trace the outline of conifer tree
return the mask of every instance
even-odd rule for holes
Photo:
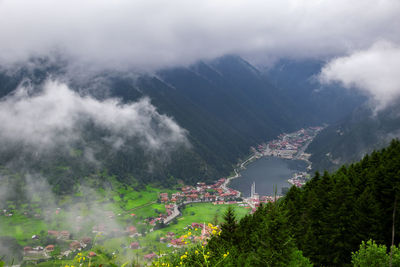
[[[221,234],[221,238],[226,241],[229,242],[234,242],[235,230],[236,232],[237,227],[237,223],[235,214],[233,209],[232,206],[229,206],[226,211],[223,218],[224,222],[221,226],[222,233]]]

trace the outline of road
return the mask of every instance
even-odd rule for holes
[[[165,223],[163,224],[167,224],[169,223],[175,218],[179,216],[180,216],[180,212],[178,208],[178,205],[175,204],[174,207],[172,214],[166,218],[165,218],[163,222]]]

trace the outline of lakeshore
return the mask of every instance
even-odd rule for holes
[[[306,183],[311,176],[307,171],[311,170],[311,162],[308,160],[311,155],[305,152],[308,146],[319,132],[324,128],[319,126],[317,127],[310,127],[305,129],[301,129],[292,133],[284,133],[279,135],[277,139],[256,146],[251,148],[252,154],[246,160],[239,164],[234,170],[234,174],[226,179],[223,186],[227,189],[232,180],[244,176],[243,178],[249,180],[244,182],[246,186],[238,186],[236,181],[233,187],[242,193],[249,191],[251,183],[255,180],[266,182],[262,179],[253,179],[262,175],[263,167],[258,164],[254,165],[258,170],[253,172],[247,170],[246,166],[255,161],[263,158],[266,163],[264,167],[264,172],[270,174],[271,169],[275,170],[272,175],[268,175],[267,180],[272,180],[272,188],[275,182],[277,188],[270,190],[261,190],[261,194],[271,197],[275,194],[274,189],[278,195],[283,195],[282,189],[286,187],[287,189],[292,185],[300,187]],[[285,161],[301,162],[305,163],[307,167],[299,166],[289,166],[292,164],[286,164]],[[273,163],[278,164],[277,168]],[[257,177],[250,177],[253,175]]]

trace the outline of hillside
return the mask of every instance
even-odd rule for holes
[[[59,192],[70,191],[76,182],[94,173],[105,171],[110,175],[114,175],[121,181],[139,188],[147,183],[160,184],[167,186],[174,185],[178,179],[190,184],[200,180],[211,181],[231,173],[233,165],[248,154],[250,146],[269,140],[283,132],[289,132],[305,126],[320,124],[337,119],[345,112],[350,112],[360,100],[357,95],[348,95],[344,96],[340,93],[328,96],[311,91],[308,86],[299,87],[295,94],[290,92],[291,88],[281,89],[281,83],[274,85],[266,75],[239,57],[235,56],[227,56],[208,62],[202,62],[186,67],[164,69],[152,74],[143,75],[114,72],[97,74],[93,76],[72,78],[65,71],[63,64],[38,60],[32,62],[30,66],[23,66],[12,71],[3,70],[0,77],[0,84],[3,106],[12,100],[16,102],[9,106],[20,106],[29,99],[47,99],[51,97],[58,97],[54,88],[43,91],[43,85],[50,77],[66,82],[71,89],[77,91],[81,95],[70,97],[72,101],[81,102],[84,95],[94,98],[88,102],[98,101],[97,106],[105,104],[111,98],[118,98],[121,103],[113,109],[126,105],[130,108],[144,108],[140,113],[147,122],[146,114],[153,114],[148,126],[155,138],[165,141],[161,133],[165,130],[156,125],[163,123],[168,127],[170,118],[186,137],[188,142],[182,142],[171,135],[172,128],[166,129],[170,140],[156,151],[148,152],[148,144],[144,145],[141,138],[147,138],[145,132],[141,133],[142,137],[126,135],[129,123],[119,130],[113,129],[88,108],[83,107],[76,114],[89,113],[73,126],[80,134],[80,139],[68,144],[68,150],[58,143],[54,148],[41,153],[39,148],[33,149],[28,146],[20,147],[21,141],[2,146],[0,165],[19,172],[41,172]],[[339,100],[344,98],[348,101],[334,111],[332,106],[322,105],[313,107],[309,99],[310,93],[319,101],[330,102],[335,99]],[[14,89],[21,84],[29,88],[27,97],[20,98]],[[283,77],[297,76],[295,71],[304,67],[299,66],[278,76]],[[25,120],[21,111],[15,111],[9,115]],[[9,108],[5,108],[2,120],[6,123]],[[311,72],[299,75],[301,80],[307,79]],[[149,102],[140,102],[146,96]],[[65,103],[66,108],[70,108],[70,103]],[[31,138],[32,133],[28,133],[26,138]],[[37,116],[48,116],[49,112]],[[339,115],[324,116],[328,113]],[[52,108],[52,103],[45,102]],[[142,103],[137,106],[131,103]],[[18,131],[26,131],[23,127]]]
[[[322,131],[314,140],[308,148],[308,152],[312,153],[311,160],[313,163],[313,170],[333,170],[344,164],[349,164],[359,160],[368,153],[370,153],[375,149],[379,149],[388,145],[392,138],[396,138],[400,136],[400,118],[398,115],[400,111],[399,106],[394,104],[374,114],[370,107],[366,105],[358,108],[345,118],[336,123],[334,123]]]
[[[347,117],[352,111],[367,100],[365,96],[354,90],[344,88],[338,84],[323,85],[318,81],[318,77],[325,62],[320,60],[311,59],[307,60],[294,60],[282,59],[275,64],[270,68],[266,70],[265,74],[273,85],[280,89],[281,93],[288,97],[295,100],[293,109],[298,110],[299,118],[303,115],[305,120],[312,122],[317,126],[323,123],[332,124]]]
[[[393,266],[399,266],[400,218],[395,212],[398,208],[400,163],[400,142],[394,139],[389,147],[366,156],[359,162],[332,173],[317,174],[302,188],[292,187],[286,196],[277,202],[262,206],[253,214],[237,221],[234,211],[228,209],[224,216],[225,221],[221,226],[221,232],[215,234],[204,248],[199,245],[175,255],[170,255],[161,259],[160,262],[175,264],[183,262],[186,267],[199,262],[213,266],[223,262],[224,266],[313,266],[348,266],[352,263],[356,266],[387,266],[389,259],[386,248],[391,247],[393,233],[394,246]],[[382,251],[377,253],[369,242],[368,249],[356,255],[351,253],[358,250],[362,241],[372,240],[381,245]],[[361,262],[367,265],[356,265]]]

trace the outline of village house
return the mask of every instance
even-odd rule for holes
[[[134,234],[137,233],[137,230],[135,226],[128,226],[126,231],[130,234]]]
[[[45,247],[45,249],[47,252],[51,252],[54,251],[55,247],[54,245],[49,245]]]
[[[59,233],[58,231],[52,230],[48,230],[48,235],[51,236],[58,237]]]
[[[44,257],[44,258],[48,257],[45,252],[43,248],[43,247],[40,246],[33,248],[29,246],[25,246],[23,250],[24,250],[24,256],[27,257],[33,257],[37,258],[40,257]]]
[[[65,231],[61,231],[59,234],[58,238],[63,239],[65,240],[70,239],[70,234],[69,232],[64,230]]]
[[[74,242],[71,242],[69,246],[71,250],[80,250],[82,247],[81,243],[77,241],[72,241]]]
[[[139,249],[140,246],[138,242],[133,242],[130,244],[130,248],[133,249]]]
[[[144,259],[147,260],[151,260],[157,256],[154,252],[149,254],[144,255]]]
[[[87,245],[91,243],[92,239],[89,237],[83,237],[81,241],[82,243]]]
[[[161,202],[166,202],[164,203],[168,202],[169,198],[168,197],[168,193],[160,193],[160,198]]]
[[[24,255],[26,255],[30,253],[32,250],[33,252],[33,248],[29,246],[25,246],[24,249]]]
[[[33,250],[36,251],[42,251],[45,249],[41,246],[36,246],[38,247],[34,247]]]
[[[169,242],[173,245],[171,246],[177,247],[185,245],[184,241],[180,238],[175,239],[171,240],[171,242]]]

